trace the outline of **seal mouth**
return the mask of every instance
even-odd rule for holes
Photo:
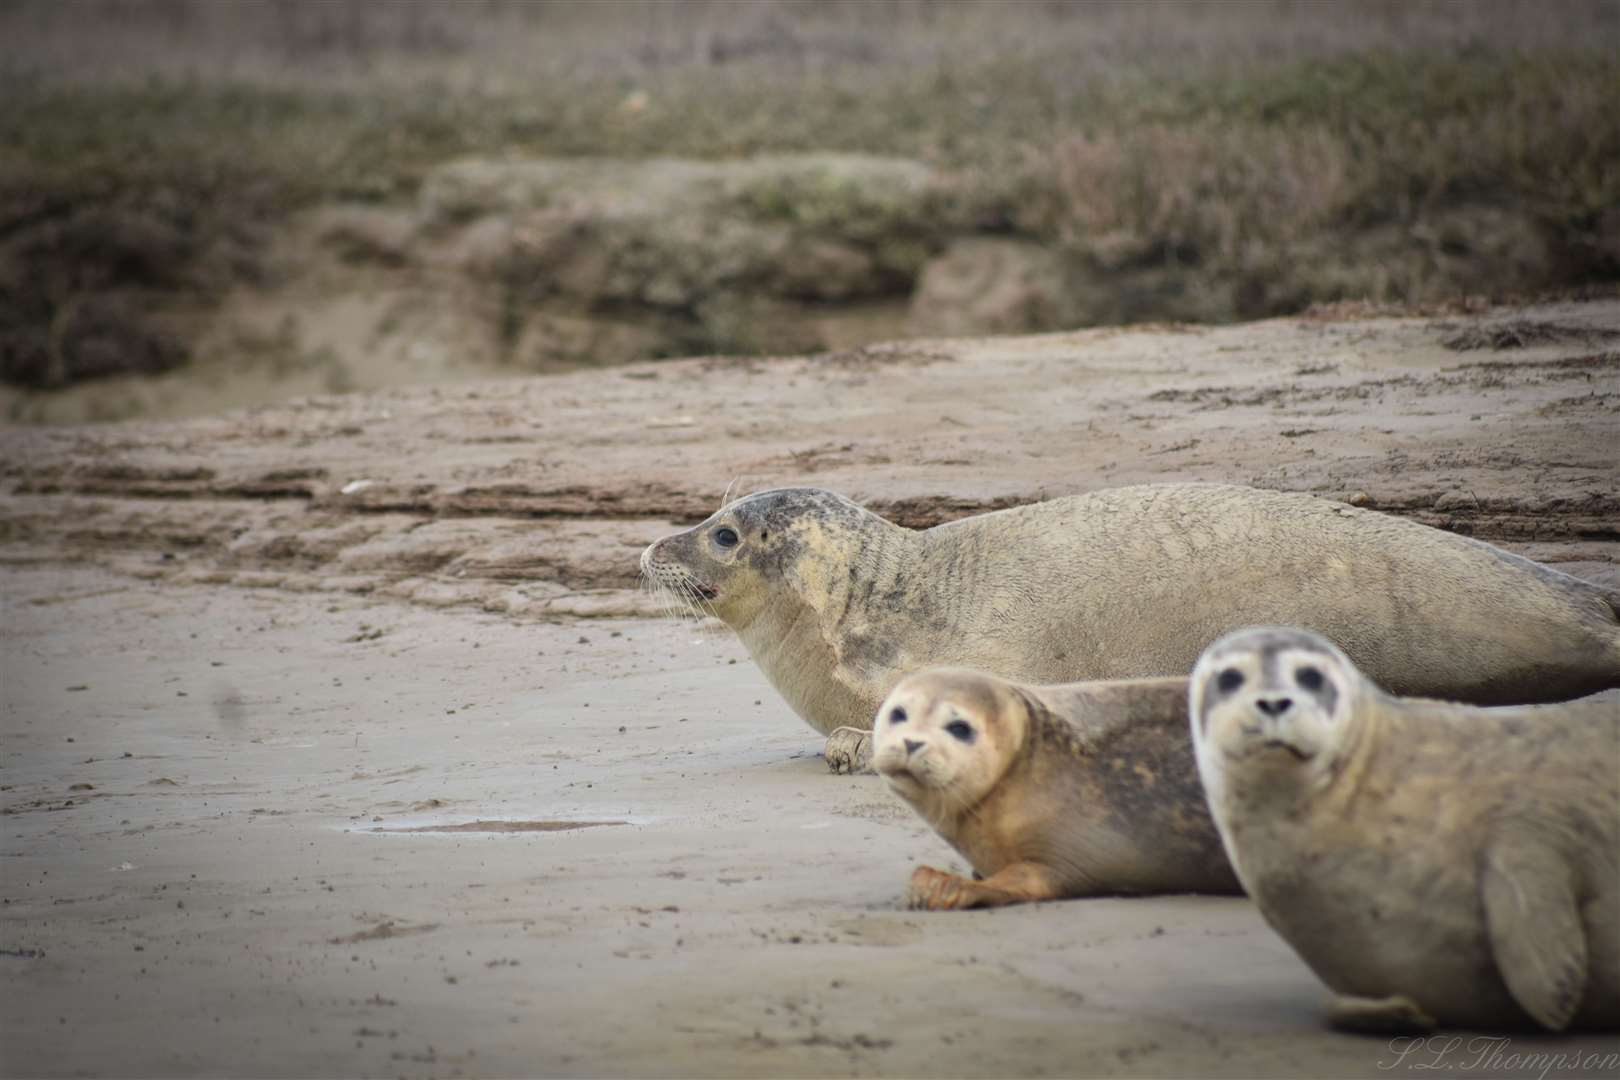
[[[1236,744],[1224,746],[1224,755],[1231,762],[1275,760],[1277,751],[1284,751],[1297,762],[1308,762],[1316,756],[1314,752],[1306,751],[1295,745],[1280,739],[1270,738],[1262,740],[1249,739]]]
[[[1308,753],[1291,743],[1278,739],[1268,739],[1261,743],[1262,750],[1281,749],[1287,751],[1300,761],[1309,761],[1315,754]]]
[[[902,791],[911,791],[920,792],[927,787],[921,778],[904,766],[896,765],[889,768],[878,764],[877,769],[894,786]]]

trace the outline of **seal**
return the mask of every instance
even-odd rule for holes
[[[908,897],[909,906],[939,910],[1120,893],[1237,892],[1240,888],[1209,815],[1187,731],[1186,678],[1096,682],[1042,687],[1024,686],[965,669],[934,669],[904,678],[882,704],[873,726],[873,768],[970,863],[980,880],[971,880],[924,865],[913,871]]]
[[[1601,588],[1482,543],[1406,520],[1305,495],[1220,485],[1168,484],[1117,488],[974,516],[920,531],[902,528],[834,493],[810,488],[774,489],[732,501],[699,525],[656,541],[640,557],[645,578],[691,608],[726,622],[796,713],[829,739],[829,763],[835,768],[857,762],[878,705],[903,676],[932,666],[962,666],[1033,684],[1188,674],[1204,646],[1226,632],[1257,623],[1304,625],[1336,640],[1369,675],[1400,693],[1439,696],[1481,704],[1516,704],[1569,698],[1620,685],[1620,591]]]
[[[1290,628],[1250,628],[1222,638],[1202,655],[1191,678],[1189,710],[1198,766],[1216,824],[1241,882],[1268,922],[1337,996],[1328,1008],[1331,1023],[1352,1030],[1424,1030],[1439,1025],[1491,1030],[1536,1025],[1547,1029],[1620,1027],[1620,695],[1604,694],[1554,705],[1488,709],[1390,696],[1362,675],[1344,653],[1317,634]]]

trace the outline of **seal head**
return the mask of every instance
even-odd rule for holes
[[[1279,773],[1319,781],[1331,776],[1336,747],[1354,711],[1355,699],[1363,692],[1362,679],[1343,652],[1319,635],[1294,628],[1252,627],[1224,636],[1206,650],[1193,672],[1189,690],[1194,742],[1227,759],[1227,767]]]
[[[830,735],[842,725],[861,725],[863,738],[875,705],[893,685],[895,668],[909,666],[902,637],[911,617],[925,606],[916,588],[909,594],[896,584],[897,569],[913,559],[914,534],[833,493],[810,488],[786,488],[757,493],[730,503],[696,527],[655,542],[642,555],[644,576],[657,589],[697,615],[713,615],[734,630],[768,679],[794,710],[821,733]]]
[[[965,669],[938,669],[905,678],[881,705],[874,722],[872,764],[896,792],[932,822],[969,811],[997,785],[1024,744],[1029,722],[1028,708],[1011,685]]]
[[[729,503],[699,525],[656,541],[644,550],[639,563],[647,581],[695,613],[714,616],[741,633],[780,592],[780,584],[805,577],[805,558],[835,526],[882,520],[835,493],[811,488],[784,488],[757,493]]]

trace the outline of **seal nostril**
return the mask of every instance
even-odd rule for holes
[[[1292,703],[1291,699],[1286,697],[1278,697],[1274,698],[1256,698],[1256,707],[1262,712],[1271,717],[1280,716],[1290,708]]]
[[[922,741],[908,739],[903,740],[908,755],[915,752],[924,745]]]

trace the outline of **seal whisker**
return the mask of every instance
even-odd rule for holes
[[[693,598],[690,588],[684,579],[677,579],[673,582],[672,595],[678,600],[683,618],[690,618],[693,614]]]
[[[684,603],[676,590],[666,581],[661,580],[658,584],[660,596],[665,606],[668,617],[671,621],[678,623],[684,622],[687,617]]]
[[[697,622],[696,629],[700,637],[712,637],[717,628],[709,619],[721,622],[719,615],[714,609],[711,602],[706,599],[689,577],[683,576],[677,580],[688,617]]]
[[[644,570],[640,582],[642,588],[661,610],[663,617],[668,618],[672,617],[669,602],[661,583],[651,574]]]
[[[718,616],[712,604],[695,585],[688,579],[685,583],[688,594],[697,613],[700,617],[712,617],[718,620]]]
[[[662,617],[666,620],[674,620],[676,616],[671,602],[665,590],[655,581],[648,581],[648,590],[660,610]]]
[[[648,585],[668,619],[675,622],[682,622],[689,618],[688,606],[684,598],[679,592],[677,586],[662,575],[655,575],[646,579]]]

